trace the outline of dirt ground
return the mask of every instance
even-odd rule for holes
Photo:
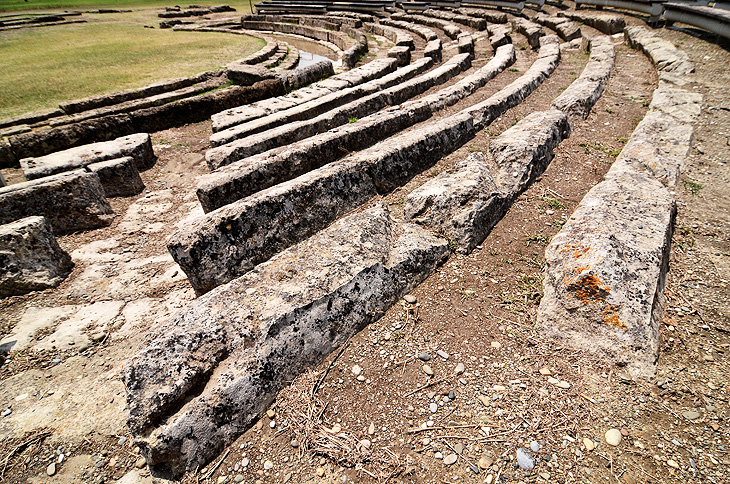
[[[516,203],[479,248],[467,256],[455,255],[412,293],[416,303],[403,301],[279,395],[269,412],[206,468],[185,475],[184,482],[441,483],[597,482],[641,483],[730,482],[729,430],[730,262],[730,104],[726,90],[730,82],[728,45],[706,35],[699,38],[682,30],[656,30],[688,53],[697,70],[687,87],[704,95],[703,111],[696,127],[696,143],[677,190],[678,212],[666,289],[667,300],[657,377],[641,381],[590,354],[568,349],[561,341],[544,337],[534,324],[540,298],[544,249],[589,189],[600,180],[647,109],[658,76],[644,55],[627,47],[616,35],[617,66],[607,89],[589,116],[558,149],[549,169]],[[181,219],[202,213],[194,193],[196,176],[208,172],[202,156],[208,147],[209,122],[152,134],[158,164],[141,175],[148,189],[138,197],[110,201],[118,216],[110,227],[59,238],[59,244],[72,255],[76,268],[58,288],[0,300],[0,340],[14,339],[25,345],[0,366],[0,481],[11,483],[149,481],[148,472],[125,426],[125,393],[119,374],[126,360],[143,344],[145,334],[195,298],[190,285],[165,248],[165,240]],[[386,198],[396,216],[406,193],[474,151],[485,149],[490,139],[532,111],[542,109],[581,73],[587,58],[581,50],[566,50],[557,71],[521,105],[509,111],[468,144]],[[467,102],[479,102],[520,75],[536,57],[517,34],[518,62]],[[518,466],[519,448],[531,449],[535,468],[527,472]],[[623,438],[616,448],[605,443],[607,430],[618,429]],[[2,170],[8,180],[18,179],[18,171]],[[462,103],[445,111],[445,115],[467,106]]]

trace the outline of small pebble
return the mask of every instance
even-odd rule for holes
[[[271,460],[266,460],[264,463],[264,468],[265,470],[269,470],[273,468],[274,464]]]
[[[291,442],[291,446],[294,448],[298,448],[299,446],[299,442],[295,439],[294,438]]]
[[[533,453],[534,452],[538,452],[540,450],[540,446],[538,442],[536,441],[531,441],[530,443],[530,447]]]
[[[436,354],[445,360],[448,360],[449,356],[446,352],[442,350],[438,350]]]
[[[368,434],[370,435],[374,435],[375,431],[375,427],[374,423],[371,422],[371,423],[368,429]]]
[[[445,465],[450,465],[454,464],[457,460],[458,458],[457,454],[453,453],[444,457],[443,461]]]
[[[273,419],[272,421],[270,421],[269,425],[272,429],[276,427],[276,423]]]
[[[431,413],[436,413],[438,410],[438,406],[437,404],[432,402],[429,406],[429,409]]]
[[[448,397],[452,402],[456,397],[455,393],[454,391],[450,391],[448,395]]]
[[[442,453],[437,451],[437,452],[434,453],[434,458],[437,459],[443,459],[443,457]]]
[[[140,469],[146,466],[146,461],[144,457],[140,457],[135,463],[135,467],[136,467]]]
[[[241,466],[244,468],[248,467],[250,463],[250,460],[247,458],[243,458],[241,462]]]
[[[318,477],[323,477],[325,474],[325,470],[323,467],[319,467],[316,469],[316,473]]]
[[[362,372],[362,368],[358,365],[354,365],[352,368],[352,374],[355,376],[359,376]]]
[[[419,355],[418,358],[423,361],[426,362],[430,361],[431,357],[432,356],[428,353],[423,353]]]
[[[266,412],[268,418],[273,419],[275,417],[275,413],[274,410],[270,409]]]
[[[501,344],[497,341],[493,341],[492,343],[491,341],[491,347],[497,349],[501,348]]]
[[[46,472],[48,476],[52,476],[56,474],[56,462],[49,464],[46,470]]]
[[[417,301],[417,297],[409,294],[405,296],[404,295],[404,299],[407,303],[411,304],[415,304]]]
[[[489,468],[493,463],[493,459],[491,457],[487,456],[482,456],[479,460],[478,464],[480,468],[485,470]]]
[[[423,365],[422,370],[430,377],[434,376],[434,373],[432,369],[429,365]]]
[[[564,389],[568,389],[572,386],[566,381],[560,381],[557,385],[559,388]]]
[[[366,439],[364,439],[360,441],[360,445],[361,444],[363,448],[368,449],[371,447],[371,441]]]
[[[224,476],[226,475],[222,476],[219,476],[217,480],[217,484],[224,484],[227,482],[228,478],[228,476]]]
[[[455,369],[455,373],[458,375],[459,375],[465,372],[465,365],[462,363],[458,363]]]
[[[237,483],[239,483],[243,481],[244,480],[244,476],[240,474],[237,474],[234,478],[234,482]]]
[[[551,370],[545,367],[546,368],[541,368],[539,371],[541,375],[549,376],[552,375]]]
[[[622,437],[621,432],[617,429],[609,429],[605,434],[605,439],[608,444],[613,446],[617,446],[621,443]]]
[[[697,419],[701,416],[698,412],[694,411],[686,411],[681,414],[686,418],[692,421]]]
[[[587,451],[591,451],[595,448],[595,444],[593,440],[588,438],[583,438],[583,443]]]
[[[532,470],[535,466],[535,461],[528,449],[524,448],[519,448],[516,453],[517,461],[520,468],[524,470]]]

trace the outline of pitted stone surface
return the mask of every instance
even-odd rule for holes
[[[552,106],[568,114],[572,121],[585,119],[603,92],[615,65],[615,49],[611,38],[607,36],[597,36],[590,39],[590,58],[580,77],[573,82],[566,90],[553,101]]]
[[[582,22],[600,31],[605,34],[610,35],[622,32],[626,26],[625,19],[619,15],[615,15],[591,12],[584,12],[558,12],[558,16],[566,17],[572,20]]]
[[[44,216],[55,235],[62,235],[81,230],[86,230],[109,225],[115,216],[105,196],[98,174],[77,170],[0,188],[0,224],[4,224],[30,216]]]
[[[472,138],[474,133],[471,115],[459,114],[432,123],[418,131],[406,133],[384,141],[344,159],[308,173],[211,212],[186,224],[168,240],[168,248],[173,257],[187,275],[196,292],[200,294],[241,275],[280,251],[306,238],[377,194],[393,190]]]
[[[540,45],[540,37],[545,35],[541,26],[525,19],[518,17],[512,18],[512,26],[515,31],[525,36],[530,46],[537,49]]]
[[[563,228],[554,238],[546,250],[544,293],[538,312],[538,323],[545,328],[548,334],[562,339],[572,346],[598,353],[608,361],[627,366],[635,374],[647,377],[655,372],[659,347],[659,324],[664,302],[662,291],[668,264],[673,221],[676,211],[674,199],[663,185],[651,177],[633,170],[622,170],[591,189]]]
[[[132,157],[124,157],[90,164],[86,167],[88,171],[95,173],[99,176],[106,197],[123,197],[136,195],[143,191],[145,187]]]
[[[150,343],[125,366],[123,377],[127,391],[129,424],[153,472],[175,476],[203,465],[234,440],[269,406],[277,391],[301,372],[315,365],[357,331],[383,314],[385,310],[429,275],[448,255],[448,243],[411,224],[396,225],[391,221],[385,204],[379,204],[369,210],[344,218],[310,239],[286,250],[247,274],[197,299],[185,310],[149,337]]]
[[[555,17],[549,16],[543,13],[539,13],[534,17],[534,21],[553,30],[565,41],[569,41],[580,38],[582,34],[579,26],[575,23],[564,17]]]
[[[148,133],[140,133],[122,137],[110,141],[95,143],[65,150],[41,157],[33,158],[28,158],[21,160],[21,166],[27,179],[31,180],[85,167],[93,163],[129,156],[133,159],[138,169],[142,170],[151,167],[155,160],[154,154],[150,137]]]
[[[627,43],[634,48],[639,48],[648,56],[659,71],[669,72],[680,75],[685,75],[694,72],[694,67],[687,54],[681,50],[676,48],[674,44],[660,37],[645,27],[639,26],[628,27],[624,30]]]
[[[55,287],[62,282],[71,271],[73,264],[69,255],[59,247],[53,234],[44,217],[32,216],[0,226],[0,297],[19,295],[35,290],[39,290]]]

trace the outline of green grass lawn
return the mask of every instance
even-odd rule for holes
[[[189,32],[144,28],[143,24],[155,25],[157,19],[153,10],[146,13],[114,14],[99,16],[105,20],[87,23],[0,32],[0,119],[36,110],[55,107],[61,102],[131,88],[140,87],[161,80],[188,76],[219,67],[231,61],[247,56],[264,46],[263,40],[245,36],[219,33]]]

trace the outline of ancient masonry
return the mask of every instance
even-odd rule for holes
[[[259,15],[195,21],[206,9],[169,9],[161,14],[163,28],[263,37],[266,47],[217,71],[64,104],[55,109],[1,121],[0,166],[20,165],[28,181],[8,185],[0,178],[0,295],[4,297],[59,285],[72,269],[71,259],[56,243],[55,236],[109,225],[115,217],[107,198],[135,196],[145,189],[139,174],[156,163],[149,132],[210,118],[212,129],[206,162],[211,172],[200,177],[195,190],[204,214],[184,221],[168,240],[168,249],[199,297],[148,336],[149,343],[124,366],[130,429],[155,475],[173,477],[203,466],[253,424],[287,382],[318,363],[428,277],[454,251],[468,253],[480,245],[517,199],[549,166],[555,149],[585,119],[606,88],[615,66],[615,44],[623,40],[652,59],[660,78],[648,111],[603,180],[590,191],[546,250],[544,294],[537,316],[541,329],[569,345],[595,352],[641,376],[653,375],[659,350],[659,325],[676,206],[673,193],[693,139],[693,126],[703,99],[684,87],[694,69],[684,53],[647,27],[627,27],[623,16],[584,10],[518,15],[525,2],[490,2],[513,9],[509,13],[481,8],[428,8],[428,1],[396,9],[386,1],[358,13],[324,6],[300,6],[272,0],[259,4]],[[581,49],[589,55],[583,72],[542,111],[533,112],[491,139],[487,151],[473,153],[405,194],[401,212],[378,199],[399,188],[460,147],[540,87],[559,65],[564,51]],[[340,56],[337,64],[325,60],[297,70],[300,51],[280,38],[302,36],[326,46]],[[505,86],[475,102],[475,94],[525,56],[512,43],[519,35],[533,50],[531,64]],[[375,42],[388,44],[387,54],[371,60],[366,55]],[[718,22],[727,16],[701,8],[688,13]],[[588,35],[581,31],[581,22],[604,33]],[[688,15],[684,5],[673,9]]]

